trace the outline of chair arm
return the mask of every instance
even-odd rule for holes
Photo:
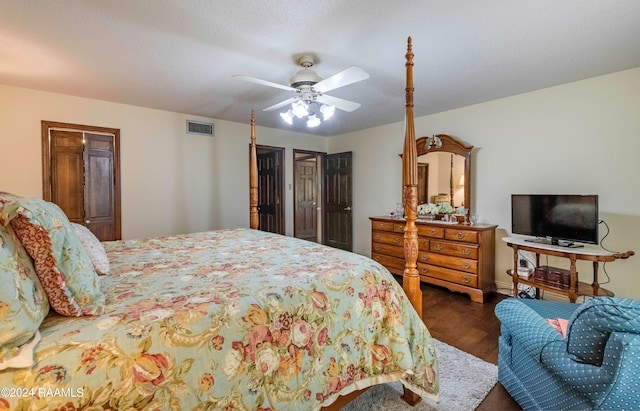
[[[592,404],[594,409],[608,409],[617,407],[617,401],[626,397],[636,398],[640,397],[640,388],[637,383],[640,378],[640,334],[621,332],[612,332],[607,342],[604,352],[604,359],[601,366],[578,362],[571,358],[566,350],[566,344],[561,342],[547,345],[541,352],[541,363],[567,384],[577,391],[581,392]]]
[[[529,355],[539,360],[542,349],[547,345],[551,343],[557,343],[566,347],[566,342],[558,332],[550,325],[546,319],[542,317],[533,309],[516,299],[505,299],[496,305],[495,312],[501,323],[502,336],[508,340],[515,339],[521,347],[523,347]]]

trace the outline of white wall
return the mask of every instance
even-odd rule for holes
[[[249,225],[249,215],[248,211],[249,197],[249,153],[250,127],[246,124],[216,121],[216,125],[221,124],[216,130],[216,137],[219,143],[215,150],[217,154],[215,160],[217,164],[219,179],[217,183],[219,193],[217,205],[219,209],[219,220],[216,228],[230,228]],[[327,152],[327,138],[260,127],[256,127],[256,134],[257,144],[262,145],[285,148],[284,162],[285,174],[285,209],[286,235],[293,235],[293,149]],[[219,128],[221,138],[217,137]]]
[[[472,157],[472,209],[480,215],[481,220],[498,225],[496,248],[496,278],[500,287],[511,283],[505,272],[512,263],[511,250],[500,239],[510,233],[510,194],[515,193],[594,193],[600,196],[600,217],[606,221],[611,231],[603,245],[612,250],[636,250],[638,256],[605,265],[612,282],[605,286],[620,296],[640,297],[640,160],[640,67],[586,80],[418,118],[415,122],[416,137],[441,133],[453,135],[474,146]],[[370,255],[370,216],[387,214],[401,198],[401,164],[398,155],[402,150],[405,125],[401,122],[330,138],[329,151],[354,151],[354,252]],[[580,264],[578,268],[582,281],[591,282],[591,264]],[[565,266],[566,261],[549,260],[550,265]],[[601,224],[601,236],[607,231]],[[416,93],[420,93],[420,85],[416,85]]]
[[[136,238],[231,227],[248,226],[248,146],[250,137],[249,112],[246,124],[235,123],[169,112],[0,85],[0,190],[26,196],[40,197],[42,193],[41,120],[116,128],[121,130],[122,213],[122,238]],[[287,188],[292,182],[292,148],[326,151],[327,138],[258,127],[256,131],[258,144],[285,147],[285,176]],[[185,119],[215,122],[215,138],[185,134]],[[288,189],[285,196],[288,234],[292,233],[292,193]]]

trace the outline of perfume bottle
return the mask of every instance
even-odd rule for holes
[[[395,217],[395,218],[399,219],[403,219],[404,217],[404,208],[402,204],[400,202],[396,204]]]

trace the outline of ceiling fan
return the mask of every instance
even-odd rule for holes
[[[314,64],[314,58],[310,55],[303,55],[297,60],[303,68],[290,78],[288,86],[244,75],[234,75],[233,77],[246,81],[296,93],[295,96],[263,109],[263,111],[272,111],[292,104],[290,112],[280,114],[290,125],[293,114],[299,117],[309,115],[308,106],[312,103],[317,103],[326,120],[328,118],[327,114],[337,108],[347,112],[351,112],[359,108],[362,104],[351,101],[327,95],[325,93],[369,78],[369,74],[360,68],[355,66],[350,67],[325,79],[323,79],[310,69]]]

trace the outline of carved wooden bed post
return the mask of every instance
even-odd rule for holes
[[[259,225],[258,208],[258,181],[257,158],[255,123],[254,111],[252,109],[251,116],[251,131],[250,154],[249,188],[250,206],[250,229],[258,229]]]
[[[417,267],[418,249],[418,232],[416,224],[417,214],[417,149],[415,135],[413,107],[413,63],[412,40],[409,36],[406,57],[406,90],[405,136],[403,154],[403,202],[406,221],[404,233],[404,246],[405,268],[403,276],[403,289],[420,317],[422,318],[422,295]]]
[[[420,280],[417,268],[418,250],[418,230],[416,225],[418,200],[417,195],[417,150],[414,125],[413,102],[413,63],[412,40],[409,36],[406,57],[406,93],[405,138],[402,158],[403,170],[403,197],[404,213],[406,221],[404,232],[404,249],[405,267],[403,275],[403,288],[416,312],[422,319],[422,293],[420,287]],[[415,405],[420,401],[421,397],[404,387],[403,400],[411,405]]]

